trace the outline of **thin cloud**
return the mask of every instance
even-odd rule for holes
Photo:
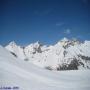
[[[70,29],[66,29],[64,32],[64,34],[71,34],[71,30]]]
[[[56,26],[61,26],[65,24],[63,23],[59,22],[61,23],[56,23]]]

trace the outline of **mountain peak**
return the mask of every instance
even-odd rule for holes
[[[37,41],[33,44],[41,44],[39,43],[41,42]]]
[[[16,41],[12,41],[8,44],[12,46],[18,45],[14,42]]]
[[[70,40],[69,39],[65,37],[62,39],[60,40],[63,41],[65,42]]]
[[[38,41],[32,44],[37,47],[42,46],[42,43]]]
[[[16,43],[14,42],[16,41],[12,41],[7,45],[4,47],[10,51],[13,51],[14,48],[18,47]]]

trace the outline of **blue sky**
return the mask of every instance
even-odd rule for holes
[[[71,38],[77,38],[83,40],[88,39],[86,40],[90,40],[90,4],[89,6],[90,2],[89,0],[0,0],[0,44],[4,45],[10,42],[10,41],[14,41],[21,45],[26,45],[33,42],[39,41],[45,44],[52,44],[58,41],[62,38],[64,37]]]

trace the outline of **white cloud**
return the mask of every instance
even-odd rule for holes
[[[69,29],[67,29],[63,32],[66,34],[70,34],[71,32],[71,30]]]

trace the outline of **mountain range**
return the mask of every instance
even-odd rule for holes
[[[51,70],[71,70],[86,69],[90,69],[90,41],[85,40],[84,42],[83,40],[83,42],[76,39],[70,39],[72,40],[65,38],[62,39],[54,45],[49,45],[49,46],[41,44],[43,43],[38,42],[32,43],[24,47],[17,45],[14,41],[9,43],[9,44],[4,47],[10,52],[10,53],[14,55],[14,57],[18,58],[22,60],[24,60],[28,62],[31,62],[36,65],[40,67],[41,67]]]

